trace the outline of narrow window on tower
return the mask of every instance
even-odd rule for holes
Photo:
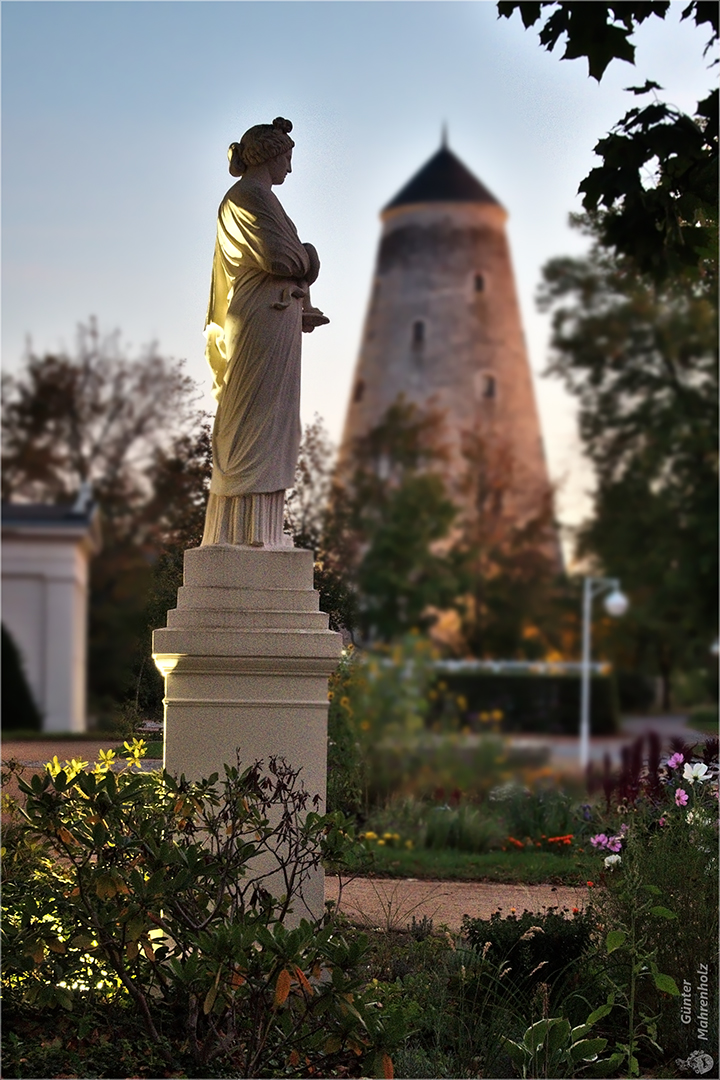
[[[492,401],[496,399],[497,395],[497,387],[496,378],[493,373],[486,371],[477,371],[474,377],[474,387],[476,400],[483,401]]]
[[[412,332],[412,343],[414,348],[421,348],[425,340],[425,323],[421,320],[417,320],[413,323]]]
[[[365,383],[363,379],[359,379],[355,387],[353,397],[353,403],[359,403],[362,399],[364,395],[365,387]]]
[[[475,292],[480,293],[484,292],[485,286],[485,280],[483,275],[479,273],[475,275],[474,284]]]

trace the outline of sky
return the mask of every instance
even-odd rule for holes
[[[708,34],[679,19],[686,0],[674,0],[665,22],[651,18],[635,35],[636,65],[613,61],[600,85],[588,77],[586,61],[564,61],[539,46],[536,29],[525,30],[518,15],[502,20],[490,0],[158,0],[3,1],[2,18],[2,345],[4,370],[18,369],[30,338],[35,354],[73,347],[77,324],[96,316],[102,334],[119,328],[131,354],[154,340],[164,354],[186,359],[188,372],[205,388],[207,410],[212,410],[202,333],[207,305],[217,206],[232,180],[227,171],[227,146],[250,126],[284,115],[293,121],[293,173],[277,191],[302,240],[314,242],[323,264],[312,298],[331,318],[331,324],[303,338],[302,416],[305,423],[319,413],[336,443],[340,437],[365,314],[380,230],[379,211],[436,151],[446,123],[450,147],[509,210],[508,231],[551,477],[559,484],[560,520],[573,525],[588,512],[592,477],[577,440],[574,403],[556,381],[541,377],[548,359],[548,318],[535,310],[542,265],[553,256],[582,253],[585,243],[567,224],[569,212],[580,210],[577,184],[596,163],[592,147],[637,100],[623,90],[651,78],[665,88],[664,98],[690,113],[712,81],[702,51]]]

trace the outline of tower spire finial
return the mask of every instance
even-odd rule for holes
[[[447,122],[443,121],[441,132],[441,149],[448,149],[448,129]]]

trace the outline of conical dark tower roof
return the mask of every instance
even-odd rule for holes
[[[444,144],[438,152],[431,158],[384,208],[384,212],[401,206],[429,202],[465,202],[501,205],[492,194]]]

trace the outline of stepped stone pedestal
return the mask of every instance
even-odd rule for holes
[[[275,756],[284,758],[301,776],[309,795],[320,794],[324,810],[326,789],[327,683],[341,651],[341,635],[328,630],[328,616],[318,610],[319,595],[313,588],[313,553],[298,549],[262,549],[218,545],[188,549],[184,559],[184,583],[178,592],[177,608],[168,611],[167,626],[153,633],[153,659],[165,679],[165,768],[171,773],[197,779],[235,763],[237,750],[244,765]],[[302,900],[316,918],[324,910],[324,879],[321,871],[306,887]]]

